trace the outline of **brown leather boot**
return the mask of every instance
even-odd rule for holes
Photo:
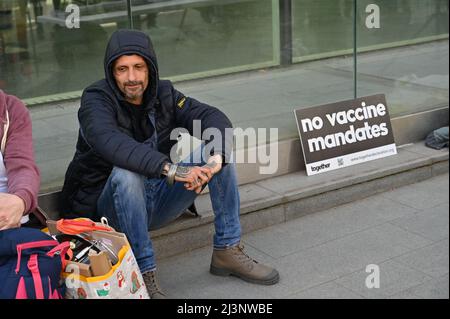
[[[166,299],[166,295],[162,292],[156,279],[156,271],[148,271],[142,275],[145,284],[149,295],[151,299]]]
[[[210,273],[220,276],[225,276],[234,275],[248,282],[265,285],[271,285],[276,284],[279,280],[279,274],[277,270],[268,266],[259,263],[248,256],[243,250],[244,246],[240,244],[237,246],[231,247],[224,249],[214,249],[213,251],[210,269]]]

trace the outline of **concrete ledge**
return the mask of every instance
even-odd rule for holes
[[[422,143],[406,145],[400,149],[397,155],[310,177],[303,171],[276,177],[250,184],[240,186],[241,204],[241,221],[243,234],[245,233],[294,219],[302,216],[334,207],[406,185],[421,181],[449,171],[449,154],[448,149],[438,151],[425,147]],[[184,215],[176,221],[158,230],[150,232],[158,258],[164,258],[211,244],[214,232],[214,217],[208,193],[197,197],[196,203],[200,216],[194,217]]]
[[[428,148],[422,143],[410,144],[399,148],[397,155],[313,176],[308,177],[305,171],[299,171],[240,186],[241,206],[241,218],[242,232],[246,233],[294,219],[306,215],[354,201],[399,187],[421,181],[449,171],[449,154],[448,149],[439,151]],[[214,232],[214,216],[210,200],[210,196],[208,192],[195,199],[200,217],[185,214],[175,221],[160,229],[150,232],[158,259],[171,256],[207,245],[211,245]],[[51,219],[58,219],[56,211],[56,200],[58,193],[42,194],[39,199],[40,206],[49,214]]]

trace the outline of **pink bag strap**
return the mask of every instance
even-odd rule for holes
[[[16,294],[15,299],[28,299],[27,293],[26,290],[25,282],[23,277],[21,277],[19,282],[18,287]]]
[[[71,260],[73,256],[73,252],[70,248],[70,242],[64,242],[55,247],[47,253],[47,256],[52,257],[58,252],[60,253],[61,260],[62,264],[62,267],[64,270],[66,265],[68,260]],[[65,257],[67,253],[68,259],[66,261]]]
[[[36,299],[44,299],[44,295],[42,283],[40,274],[39,269],[37,254],[32,254],[29,259],[28,264],[27,263],[28,268],[32,274],[32,276],[34,284],[35,289]]]
[[[60,243],[54,240],[44,240],[42,241],[38,241],[20,244],[16,246],[18,258],[17,263],[17,265],[15,270],[16,274],[19,272],[20,268],[21,256],[22,250],[34,248],[44,247],[51,246],[56,246]]]

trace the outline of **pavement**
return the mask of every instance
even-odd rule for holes
[[[239,299],[243,298],[258,299],[449,299],[449,172],[441,175],[330,209],[324,210],[256,231],[245,234],[242,240],[248,254],[259,261],[276,267],[280,273],[280,282],[272,286],[261,286],[247,283],[235,277],[217,277],[208,273],[212,247],[205,247],[157,261],[159,283],[171,299]],[[376,286],[369,289],[365,282]]]

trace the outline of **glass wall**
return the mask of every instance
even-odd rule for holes
[[[448,22],[449,6],[449,0],[357,0],[358,12],[357,21],[359,30],[358,35],[358,45],[362,51],[398,46],[404,46],[410,44],[427,42],[428,41],[448,38],[449,28]],[[374,16],[376,8],[370,5],[377,4],[379,11],[379,28],[371,28],[378,18]]]
[[[354,0],[293,0],[293,7],[292,12],[293,20],[292,25],[293,39],[292,43],[293,51],[293,62],[299,62],[346,54],[352,54],[353,40],[353,8]]]
[[[103,76],[103,59],[105,46],[110,35],[116,29],[133,27],[149,34],[153,40],[159,59],[162,77],[182,80],[277,65],[279,64],[278,3],[272,0],[178,1],[132,0],[132,15],[127,14],[127,0],[0,0],[0,88],[27,100],[29,104],[49,100],[69,98],[78,95],[83,88]],[[80,25],[76,26],[75,17],[79,12]]]
[[[281,138],[291,138],[299,136],[295,121],[288,120],[293,108],[298,108],[324,104],[342,100],[353,99],[354,85],[352,69],[353,63],[352,49],[353,39],[353,0],[292,0],[292,71],[289,81],[291,87],[295,86],[295,90],[289,90],[285,96],[290,96],[290,102],[284,109],[283,115],[286,123],[281,131]]]
[[[105,46],[108,38],[121,22],[126,27],[126,7],[124,3],[115,3],[116,8],[103,7],[99,1],[85,1],[43,0],[2,0],[3,21],[0,25],[2,61],[0,72],[0,88],[23,99],[33,99],[57,95],[61,98],[73,96],[73,91],[79,91],[88,84],[99,79],[103,69],[102,64]],[[80,16],[93,12],[106,16],[111,10],[121,10],[125,13],[124,17],[116,17],[117,24],[99,23],[95,21],[82,21],[78,29],[70,16],[76,13],[67,6],[72,3],[78,5]],[[82,6],[87,2],[93,4],[88,6]]]
[[[220,108],[230,117],[235,127],[278,128],[277,141],[299,137],[293,114],[294,109],[333,102],[376,93],[385,93],[392,117],[448,105],[449,95],[448,56],[449,0],[0,0],[0,89],[18,96],[28,104],[33,120],[33,130],[37,159],[43,175],[43,185],[60,185],[66,168],[74,152],[78,126],[76,115],[81,91],[89,84],[103,77],[103,55],[109,36],[118,28],[134,28],[148,33],[152,38],[158,57],[161,77],[173,80],[178,89],[188,95]],[[78,12],[81,24],[77,27],[75,18]]]
[[[159,60],[161,71],[161,76],[175,80],[182,80],[202,77],[278,65],[279,61],[278,8],[277,1],[269,0],[257,1],[185,1],[186,5],[178,5],[171,9],[170,2],[177,3],[181,1],[166,1],[165,11],[137,16],[133,19],[134,27],[148,33],[152,38]]]
[[[347,83],[350,78],[356,79],[352,85],[357,96],[363,96],[378,93],[386,93],[392,116],[404,115],[427,109],[448,105],[449,93],[448,66],[449,0],[316,0],[293,0],[293,38],[292,45],[294,62],[301,62],[313,60],[322,60],[325,64],[324,57],[339,57],[332,66],[335,74],[347,75]],[[356,63],[345,60],[344,56],[353,57],[355,43],[358,54]],[[356,3],[356,17],[353,11]]]
[[[381,0],[377,1],[365,0],[358,0],[357,41],[357,82],[356,91],[359,96],[363,96],[378,93],[385,93],[390,107],[390,116],[399,116],[449,105],[449,49],[448,44],[449,22],[449,0]],[[370,7],[372,3],[377,3],[378,8]]]

